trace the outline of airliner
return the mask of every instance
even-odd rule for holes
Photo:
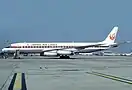
[[[59,42],[43,43],[29,43],[25,42],[21,43],[13,43],[6,47],[2,49],[2,52],[7,53],[14,53],[14,58],[20,58],[19,55],[21,53],[39,53],[41,57],[42,56],[56,56],[62,58],[70,58],[71,55],[75,55],[81,53],[89,53],[98,51],[107,50],[111,48],[117,47],[120,44],[116,43],[115,44],[116,36],[118,31],[118,27],[116,25],[108,35],[105,40],[104,40],[100,42],[94,42],[90,43],[86,42],[82,43],[83,42],[69,42],[71,43],[65,42]]]

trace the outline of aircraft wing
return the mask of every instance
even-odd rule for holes
[[[47,50],[43,50],[42,52],[46,52],[58,50],[62,50],[67,49],[74,48],[79,50],[84,49],[89,47],[93,47],[102,45],[104,44],[92,44],[94,45],[89,45],[81,46],[77,46],[66,48],[62,48],[58,49],[60,48],[56,49]]]

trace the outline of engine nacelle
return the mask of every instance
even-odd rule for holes
[[[57,50],[59,51],[51,52],[44,52],[40,53],[40,56],[52,56],[65,55],[73,55],[73,52],[64,50]]]
[[[51,52],[44,52],[43,55],[46,56],[57,56],[57,53]]]
[[[57,54],[62,55],[73,55],[73,52],[64,50],[59,50],[58,49]]]

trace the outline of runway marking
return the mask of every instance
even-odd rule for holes
[[[16,90],[22,89],[21,88],[21,81],[22,77],[21,79],[21,73],[17,73],[17,76],[15,81],[13,90],[17,89]]]
[[[93,72],[86,72],[86,73],[98,76],[110,79],[121,82],[129,84],[132,84],[132,80],[127,79],[115,76],[111,75],[103,74],[104,73],[95,72],[91,71]]]
[[[10,84],[8,88],[8,90],[13,90],[14,85],[17,74],[18,73],[14,73],[14,75]]]
[[[0,89],[1,90],[3,90],[4,87],[7,82],[12,74],[14,70],[15,69],[13,69],[10,74],[7,78],[6,80]]]
[[[22,75],[22,89],[20,90],[27,90],[25,78],[25,74],[23,72]]]
[[[25,75],[24,73],[14,73],[13,79],[12,80],[8,88],[8,90],[27,90],[26,86]]]

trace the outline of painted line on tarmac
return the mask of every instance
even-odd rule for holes
[[[26,86],[25,75],[24,73],[14,73],[14,75],[10,84],[8,88],[8,90],[27,90]]]
[[[3,90],[4,87],[7,82],[14,71],[14,69],[13,69],[10,74],[7,78],[6,81],[5,81],[0,89],[1,90]]]
[[[21,79],[21,73],[17,73],[17,77],[16,77],[14,85],[13,90],[21,90],[22,86],[21,88],[21,81],[22,77]]]
[[[109,75],[97,72],[93,72],[96,73],[106,75],[112,77],[117,78],[128,81],[132,82],[132,80],[124,78],[111,75]]]
[[[110,79],[121,82],[129,84],[132,84],[132,80],[119,77],[111,75],[103,74],[104,73],[95,72],[91,71],[93,72],[86,72],[86,73],[98,76]]]
[[[10,84],[8,88],[8,90],[13,90],[14,85],[17,74],[18,73],[14,73],[14,75]]]
[[[25,77],[25,73],[22,73],[22,89],[20,90],[27,90]]]

